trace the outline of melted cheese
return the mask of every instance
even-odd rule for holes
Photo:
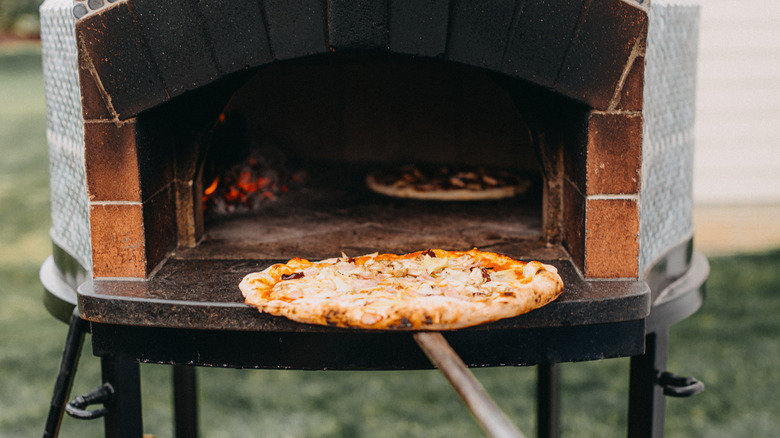
[[[293,277],[277,281],[268,291],[267,299],[290,302],[302,298],[318,298],[352,302],[366,299],[370,296],[372,306],[383,305],[409,299],[438,296],[471,300],[488,298],[510,287],[520,279],[515,270],[508,269],[496,271],[466,253],[454,257],[431,256],[427,253],[416,253],[409,257],[371,254],[354,259],[345,257],[324,260],[313,264],[298,260],[296,270],[290,269],[289,265],[275,265],[266,269],[267,276],[262,276],[262,282],[271,286],[268,277],[284,275]]]

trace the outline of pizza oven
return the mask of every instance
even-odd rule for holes
[[[601,324],[622,328],[608,336],[614,345],[576,358],[548,352],[523,363],[642,354],[647,318],[665,288],[689,272],[696,259],[692,250],[692,161],[697,8],[665,1],[619,0],[486,1],[263,1],[47,0],[41,8],[52,185],[54,255],[43,268],[78,297],[80,317],[98,324],[250,331],[319,331],[261,315],[243,306],[236,286],[242,275],[271,262],[298,256],[314,259],[376,252],[404,252],[430,248],[465,250],[473,247],[556,264],[563,274],[567,292],[555,305],[492,328],[567,327]],[[472,166],[509,169],[531,182],[527,192],[509,199],[453,202],[397,199],[372,192],[365,185],[366,175],[376,169],[407,165],[446,167]],[[247,181],[260,193],[238,203],[212,197],[229,192],[259,160],[264,167]],[[54,291],[47,304],[52,309],[72,299]],[[484,363],[513,363],[497,357]]]
[[[363,231],[372,219],[359,217],[359,205],[336,233],[358,229],[357,237],[338,236],[323,242],[307,232],[308,246],[296,239],[268,249],[267,257],[282,258],[298,254],[327,257],[334,252],[412,249],[434,246],[462,249],[500,246],[502,240],[522,241],[525,257],[568,257],[585,278],[640,278],[643,267],[656,256],[643,247],[640,216],[642,192],[644,79],[648,24],[646,6],[626,1],[596,2],[586,8],[564,0],[555,11],[547,4],[517,6],[510,1],[495,5],[375,3],[266,2],[261,7],[251,2],[107,2],[93,10],[91,2],[75,2],[79,86],[82,105],[92,276],[148,279],[177,253],[209,252],[205,257],[236,258],[261,246],[280,231],[248,218],[214,223],[213,234],[203,217],[203,191],[214,181],[208,156],[222,163],[247,143],[275,148],[300,160],[300,166],[312,174],[305,191],[322,190],[332,181],[347,193],[364,191],[363,177],[354,174],[384,164],[431,163],[441,165],[475,164],[516,168],[534,181],[532,191],[518,208],[475,204],[471,209],[509,223],[484,234],[450,241],[432,238],[433,230],[416,231],[403,216],[417,215],[418,205],[396,214],[402,221],[383,232],[401,238],[384,246]],[[297,236],[314,223],[290,224],[283,234]],[[376,199],[365,196],[368,210]]]

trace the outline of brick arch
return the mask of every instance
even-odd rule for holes
[[[633,110],[641,109],[641,86],[643,45],[647,29],[646,9],[633,0],[522,0],[499,2],[456,0],[449,2],[384,0],[371,2],[352,0],[273,0],[251,1],[185,0],[173,2],[153,0],[75,1],[74,9],[83,89],[90,89],[101,98],[92,99],[108,117],[124,121],[175,97],[204,86],[233,73],[283,60],[335,52],[367,51],[435,58],[474,66],[531,82],[599,110],[610,110],[629,100]],[[639,77],[639,92],[632,84],[633,77]]]

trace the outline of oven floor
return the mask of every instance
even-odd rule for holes
[[[196,248],[179,250],[174,257],[180,259],[288,259],[296,256],[317,260],[346,254],[352,256],[378,252],[404,253],[431,248],[458,250],[479,249],[506,253],[515,257],[564,258],[566,253],[558,248],[548,248],[541,240],[541,200],[531,192],[527,195],[500,201],[473,201],[469,202],[425,201],[392,198],[371,192],[364,183],[365,172],[339,168],[331,173],[324,169],[313,172],[312,180],[303,188],[287,193],[255,212],[206,220],[204,237]]]

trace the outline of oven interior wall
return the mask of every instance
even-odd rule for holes
[[[247,127],[250,138],[268,141],[308,161],[316,161],[372,164],[393,163],[469,164],[508,167],[530,172],[538,172],[538,164],[530,130],[509,95],[483,70],[452,63],[402,57],[354,55],[315,57],[296,62],[276,64],[262,69],[235,94],[225,109],[226,115],[241,114],[248,122]]]

